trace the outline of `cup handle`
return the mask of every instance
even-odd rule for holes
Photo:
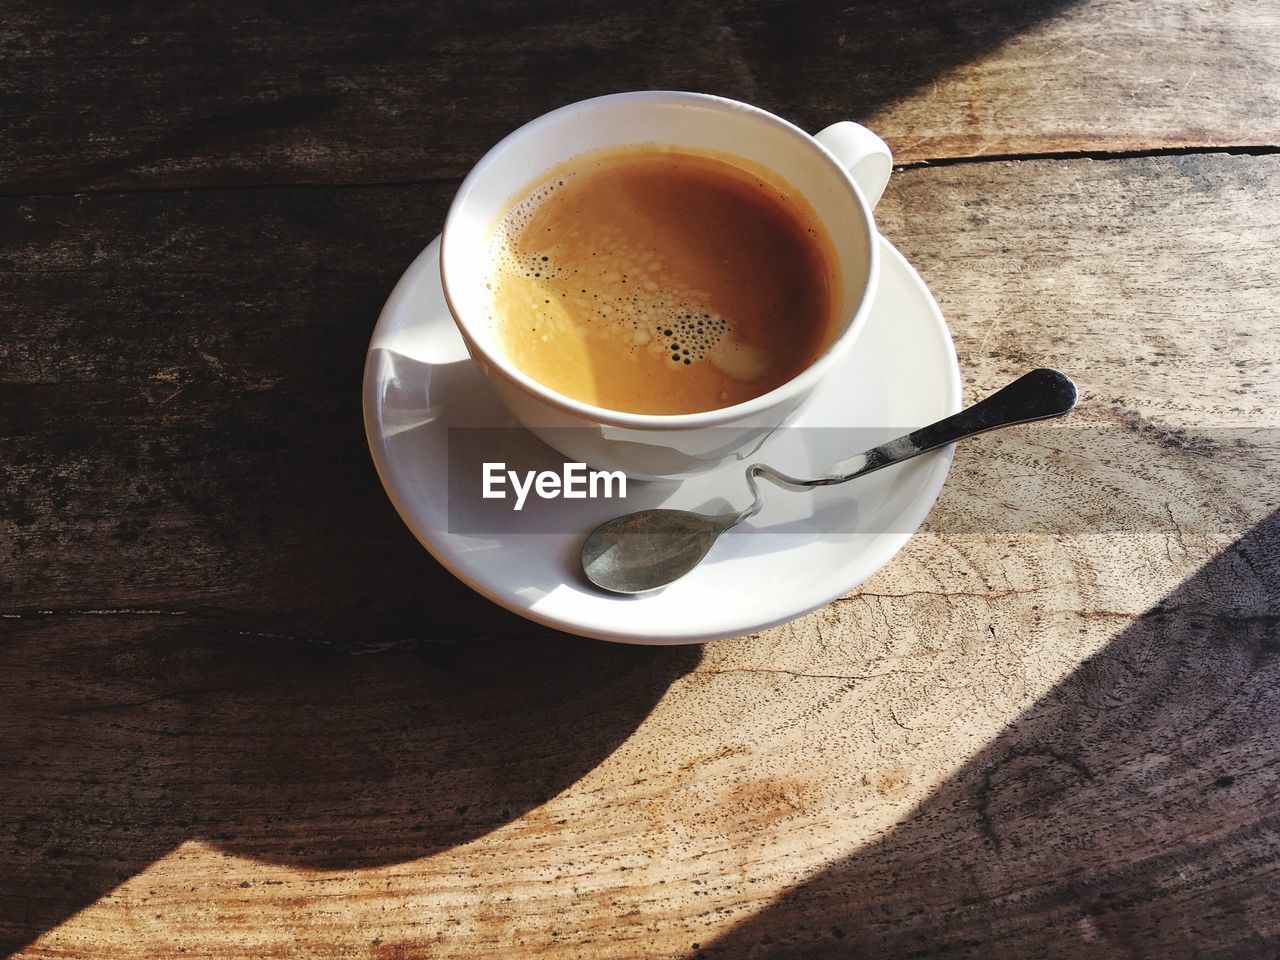
[[[834,155],[848,170],[872,209],[876,206],[886,186],[892,171],[892,154],[886,143],[877,135],[862,125],[849,121],[842,121],[831,125],[816,134],[814,138]]]

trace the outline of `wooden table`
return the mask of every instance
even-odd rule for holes
[[[137,9],[6,0],[0,20],[0,531],[0,950],[30,957],[1130,957],[1275,957],[1280,949],[1280,319],[1280,11],[1272,0],[960,0],[795,6],[767,3],[309,5],[257,0],[224,8],[184,0]],[[363,440],[358,391],[365,346],[379,307],[401,271],[434,234],[461,175],[502,134],[552,107],[605,91],[690,88],[753,101],[811,129],[852,117],[883,133],[902,163],[877,213],[883,230],[928,279],[953,329],[969,401],[1034,365],[1059,365],[1079,379],[1083,402],[1071,422],[964,446],[925,530],[865,586],[789,626],[700,648],[633,649],[550,634],[474,596],[419,549],[379,489]]]

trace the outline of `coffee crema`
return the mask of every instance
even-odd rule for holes
[[[834,339],[839,298],[837,261],[829,237],[815,214],[794,189],[732,157],[645,144],[580,155],[552,171],[511,205],[494,229],[488,286],[492,318],[508,358],[529,377],[568,397],[607,409],[644,414],[683,414],[730,406],[769,392],[805,370]]]

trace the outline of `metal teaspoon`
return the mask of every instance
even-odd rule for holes
[[[1074,407],[1078,390],[1068,376],[1053,369],[1042,368],[1031,371],[985,399],[949,417],[864,452],[837,465],[829,475],[815,479],[795,479],[759,462],[748,467],[745,475],[754,501],[745,510],[715,515],[668,509],[649,509],[608,520],[590,532],[581,551],[581,563],[588,580],[604,590],[625,594],[636,594],[656,590],[687,574],[703,559],[721,534],[757,513],[764,503],[755,478],[762,476],[779,485],[795,489],[843,483],[977,434],[1021,423],[1063,415]]]

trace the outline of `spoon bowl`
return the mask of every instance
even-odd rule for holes
[[[637,594],[659,589],[689,572],[701,562],[721,534],[738,522],[738,513],[710,516],[689,511],[666,509],[650,509],[621,516],[602,524],[593,531],[582,548],[581,557],[584,571],[590,581],[614,593]]]

